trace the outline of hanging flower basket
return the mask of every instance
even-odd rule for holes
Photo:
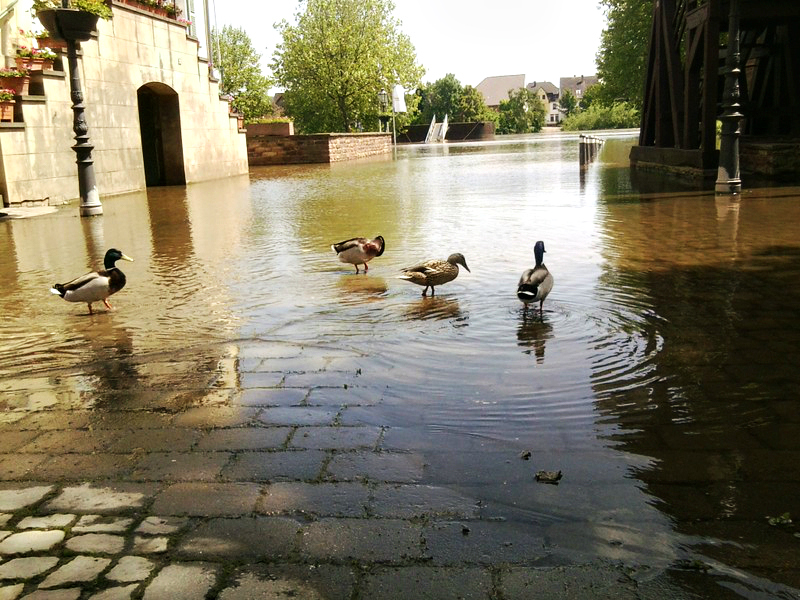
[[[95,31],[99,15],[79,10],[61,8],[57,9],[42,10],[37,13],[37,17],[53,38],[60,40],[88,41]]]

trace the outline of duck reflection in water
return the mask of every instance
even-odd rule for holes
[[[340,298],[343,303],[361,303],[378,301],[383,298],[388,289],[385,279],[378,277],[357,277],[354,273],[340,277],[337,283],[342,292]]]
[[[525,348],[524,353],[529,354],[533,353],[535,355],[537,364],[543,364],[544,358],[546,341],[553,338],[553,328],[551,324],[543,319],[530,318],[523,309],[520,324],[517,331],[518,346]]]
[[[455,298],[450,298],[433,296],[429,297],[426,296],[421,298],[416,302],[409,305],[405,312],[405,317],[409,320],[426,320],[430,319],[443,320],[454,320],[454,326],[465,326],[468,317],[462,313],[458,302]]]

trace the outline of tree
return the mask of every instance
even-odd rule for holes
[[[484,96],[474,87],[468,85],[463,88],[461,97],[453,120],[461,122],[475,122],[492,121],[496,123],[499,118],[498,114],[486,105]]]
[[[306,133],[323,132],[349,132],[359,126],[377,129],[379,109],[378,94],[381,89],[390,90],[397,83],[408,89],[416,89],[423,71],[416,63],[415,50],[409,38],[400,32],[400,23],[393,16],[394,6],[390,0],[301,0],[295,26],[284,20],[276,26],[282,38],[273,55],[271,66],[277,84],[285,88],[284,98],[286,114],[294,118],[298,130]]]
[[[653,0],[600,0],[606,9],[607,27],[602,33],[600,48],[596,58],[598,69],[598,75],[603,84],[597,99],[607,107],[621,101],[627,101],[637,109],[641,109],[646,72],[646,66],[653,12]]]
[[[219,43],[221,80],[220,91],[232,97],[233,106],[244,114],[246,122],[272,113],[272,103],[268,93],[270,82],[261,72],[259,64],[260,56],[255,50],[249,37],[244,30],[225,25],[220,33],[216,29],[212,33],[213,44]]]
[[[441,122],[446,114],[451,121],[457,111],[463,92],[463,87],[453,74],[449,74],[433,83],[427,84],[421,88],[421,96],[419,122],[424,123],[430,122],[434,116]]]
[[[525,88],[509,91],[509,99],[501,101],[499,108],[500,114],[498,128],[498,133],[528,133],[540,131],[544,126],[546,114],[545,106],[532,90]]]
[[[572,91],[568,89],[565,89],[559,100],[559,105],[567,117],[576,111],[578,107],[578,101],[576,97]]]

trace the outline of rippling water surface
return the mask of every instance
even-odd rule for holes
[[[687,547],[702,548],[707,559],[750,571],[753,579],[728,586],[745,596],[751,588],[791,597],[780,585],[799,585],[796,535],[767,525],[766,516],[800,511],[800,374],[800,189],[787,187],[752,189],[733,199],[628,172],[627,155],[633,136],[610,134],[597,162],[580,172],[576,136],[549,133],[485,143],[398,147],[393,158],[347,164],[257,168],[247,177],[107,199],[103,218],[81,220],[74,205],[47,216],[0,223],[0,269],[4,284],[0,333],[0,390],[13,395],[18,372],[41,374],[43,387],[64,374],[82,379],[86,390],[160,380],[142,366],[148,355],[204,351],[254,341],[325,345],[358,355],[358,384],[380,396],[380,421],[416,437],[429,452],[431,475],[465,488],[479,487],[512,517],[553,521],[553,532],[566,546],[624,558],[620,546],[671,561]],[[111,300],[119,310],[87,316],[85,306],[67,304],[47,292],[50,285],[87,271],[114,245],[137,260],[119,265],[128,273],[129,285]],[[538,450],[544,466],[559,467],[582,483],[547,506],[525,499],[526,483],[480,462],[497,449]],[[471,270],[424,298],[417,287],[396,278],[401,268],[428,258],[442,258],[463,252]],[[542,313],[524,314],[514,292],[521,271],[533,265],[533,244],[540,239],[546,243],[545,261],[556,281]],[[329,245],[344,238],[381,235],[387,248],[364,275],[337,261]],[[205,364],[193,358],[180,375],[202,374]],[[125,372],[112,366],[119,356],[137,357]],[[593,533],[573,531],[574,517],[593,524]]]

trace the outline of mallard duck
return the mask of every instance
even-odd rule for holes
[[[403,269],[403,274],[397,278],[406,280],[421,286],[425,286],[422,295],[426,297],[428,287],[430,287],[432,297],[435,292],[434,287],[446,283],[455,279],[459,273],[459,264],[463,266],[467,271],[471,272],[466,263],[465,258],[461,253],[454,253],[445,260],[434,259],[426,261],[417,265]]]
[[[368,270],[367,262],[382,255],[385,249],[385,239],[380,235],[371,240],[361,237],[347,240],[331,245],[331,247],[336,254],[341,262],[352,264],[356,267],[356,273],[359,273],[359,265],[363,264],[365,274]]]
[[[50,289],[51,293],[57,295],[70,302],[87,302],[89,310],[89,314],[93,314],[92,303],[102,301],[108,309],[113,309],[106,298],[122,289],[126,283],[126,278],[123,272],[115,266],[116,260],[134,261],[117,249],[112,248],[107,251],[104,258],[104,269],[88,273],[64,284],[56,284]]]
[[[517,297],[523,302],[525,312],[529,303],[539,301],[540,305],[540,316],[542,312],[543,302],[552,289],[554,281],[553,277],[543,262],[543,255],[545,251],[544,241],[536,241],[534,248],[534,252],[536,264],[534,268],[524,271],[519,281],[517,292]]]

